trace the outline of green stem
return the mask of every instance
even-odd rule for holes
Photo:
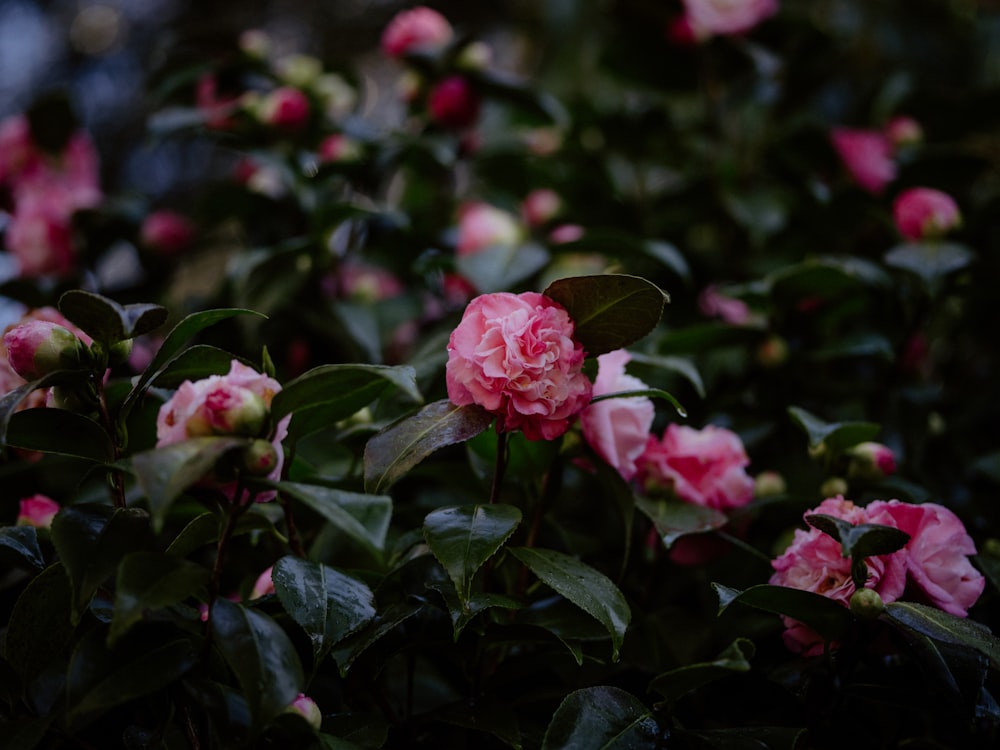
[[[113,461],[117,462],[121,456],[121,448],[119,432],[111,418],[103,386],[103,378],[95,374],[92,382],[102,424],[111,441],[113,453]],[[125,494],[123,476],[121,471],[114,469],[109,471],[108,476],[111,487],[113,505],[117,508],[125,508],[127,504]]]

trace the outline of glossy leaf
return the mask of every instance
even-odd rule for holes
[[[909,243],[896,246],[887,253],[884,259],[887,265],[911,272],[919,277],[933,291],[944,277],[970,265],[975,258],[974,252],[968,247],[956,243],[930,241],[919,243]]]
[[[214,643],[235,675],[245,697],[254,725],[259,728],[268,723],[291,703],[304,688],[304,675],[297,652],[285,631],[270,617],[246,606],[220,598],[213,604],[210,617]]]
[[[691,359],[684,357],[651,355],[639,352],[630,352],[632,361],[662,369],[675,372],[685,378],[695,390],[700,397],[704,398],[706,394],[704,382],[697,368]]]
[[[371,621],[376,613],[373,594],[367,585],[330,567],[287,555],[275,564],[272,574],[276,594],[287,612],[306,632],[312,645],[314,657],[317,663],[339,642]]]
[[[745,673],[751,669],[749,660],[754,656],[755,650],[753,643],[746,638],[739,638],[734,641],[713,661],[687,665],[662,674],[653,679],[649,686],[649,690],[657,692],[671,703],[684,695],[708,684],[736,673]]]
[[[389,606],[382,614],[376,616],[375,620],[362,630],[342,642],[333,650],[332,655],[337,663],[341,675],[346,676],[354,661],[375,643],[422,610],[424,605],[417,602],[403,602]]]
[[[656,750],[660,745],[661,728],[649,709],[636,697],[616,687],[598,686],[575,691],[564,699],[554,714],[545,734],[541,750]]]
[[[152,380],[152,385],[162,388],[176,388],[186,380],[195,381],[214,375],[223,375],[229,372],[234,356],[225,350],[207,345],[194,345],[182,351],[162,368]]]
[[[439,448],[465,441],[485,430],[493,420],[493,415],[477,405],[457,406],[445,399],[427,405],[415,414],[393,423],[369,439],[364,451],[365,471],[365,487],[367,491],[376,494],[384,492],[416,465]]]
[[[793,420],[807,434],[810,447],[815,448],[824,443],[831,450],[843,450],[859,443],[874,439],[880,431],[879,425],[873,423],[859,422],[827,423],[803,409],[792,406],[787,409]]]
[[[76,289],[65,292],[59,299],[59,308],[63,315],[95,340],[107,345],[133,338],[156,329],[166,321],[168,313],[165,307],[153,304],[137,304],[121,305],[113,300],[91,292]]]
[[[29,582],[13,606],[3,643],[4,657],[23,680],[27,681],[40,674],[49,663],[60,658],[73,633],[70,615],[72,599],[72,591],[66,571],[61,563],[55,563],[46,568]]]
[[[517,623],[542,628],[558,638],[573,656],[579,667],[584,663],[581,643],[607,640],[609,635],[606,629],[596,620],[585,612],[562,597],[556,596],[534,603],[519,610],[517,614]]]
[[[381,552],[384,548],[392,513],[392,500],[389,496],[365,494],[301,483],[287,482],[268,482],[266,484],[306,505],[342,531],[363,544]]]
[[[208,586],[209,572],[203,566],[175,557],[156,552],[138,551],[125,556],[118,569],[115,590],[114,613],[107,640],[111,645],[143,619],[147,612],[154,612],[183,601]]]
[[[7,430],[7,444],[18,448],[79,458],[98,463],[110,462],[113,458],[113,447],[107,432],[95,421],[65,409],[53,408],[37,408],[17,412],[12,415]]]
[[[37,568],[44,568],[45,560],[38,542],[37,529],[32,526],[10,526],[0,527],[0,548],[9,550],[20,557],[23,561]]]
[[[623,391],[601,394],[592,398],[591,403],[617,398],[634,398],[639,397],[653,399],[662,399],[667,401],[672,405],[679,416],[683,417],[687,417],[687,412],[677,399],[671,393],[658,389],[642,389],[633,391]]]
[[[488,696],[474,701],[464,700],[445,706],[430,713],[427,718],[493,736],[505,745],[516,750],[521,750],[522,742],[516,713],[510,704],[499,697]]]
[[[56,385],[75,383],[82,383],[88,377],[88,373],[81,371],[60,370],[49,374],[39,379],[17,387],[0,396],[0,450],[8,445],[8,431],[10,422],[17,409],[28,396],[34,391]]]
[[[218,540],[221,527],[219,515],[209,512],[205,512],[192,519],[187,524],[168,546],[166,554],[182,558],[187,556],[196,550],[206,545],[214,543]]]
[[[548,549],[513,547],[508,550],[530,569],[544,583],[565,598],[588,613],[604,626],[611,636],[613,657],[617,660],[620,647],[631,617],[631,613],[627,601],[614,583],[603,574],[573,557]]]
[[[851,625],[853,618],[846,606],[833,600],[813,592],[787,587],[764,584],[754,586],[742,591],[730,588],[714,582],[712,585],[719,597],[720,603],[719,614],[725,611],[732,603],[739,602],[766,611],[787,616],[806,624],[827,640],[839,640]]]
[[[448,573],[461,600],[466,603],[470,598],[473,577],[482,565],[498,551],[521,522],[521,511],[514,506],[503,504],[493,504],[442,508],[431,512],[425,517],[423,527],[424,537],[432,552]]]
[[[908,534],[894,527],[875,524],[852,524],[842,519],[822,514],[808,514],[803,518],[807,523],[841,542],[843,557],[860,559],[873,556],[890,554],[904,547],[910,538]]]
[[[938,641],[974,649],[987,657],[994,670],[1000,670],[1000,639],[991,632],[989,628],[971,619],[955,616],[936,608],[912,602],[897,601],[888,603],[881,619],[904,626]]]
[[[613,274],[573,277],[558,280],[549,285],[544,294],[564,306],[575,323],[575,337],[583,346],[588,356],[595,357],[607,352],[626,347],[648,334],[660,321],[668,295],[653,284],[639,277]]]
[[[680,538],[686,535],[704,533],[725,526],[728,519],[724,513],[716,509],[676,500],[654,500],[641,496],[636,496],[636,507],[652,521],[665,547],[669,548]]]
[[[428,587],[440,593],[449,613],[453,628],[453,636],[456,642],[465,627],[479,615],[489,609],[496,608],[515,610],[521,608],[521,603],[505,595],[483,592],[475,592],[469,598],[464,600],[460,599],[453,583],[442,581],[435,583],[428,583]]]
[[[472,254],[456,257],[455,269],[483,294],[511,289],[546,266],[550,259],[549,254],[542,246],[532,243],[516,245],[495,245],[484,248]]]

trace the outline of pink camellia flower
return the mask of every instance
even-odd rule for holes
[[[4,333],[8,333],[20,325],[34,321],[46,321],[59,325],[73,333],[82,343],[89,346],[92,340],[89,336],[70,322],[56,309],[52,307],[41,307],[33,310],[24,315],[19,321],[7,327]],[[27,382],[10,364],[8,348],[3,337],[0,337],[0,395],[23,385]],[[48,389],[38,389],[31,394],[20,404],[19,409],[42,407],[46,406]]]
[[[879,479],[894,473],[896,469],[895,455],[891,449],[884,445],[876,442],[868,441],[853,446],[848,452],[851,458],[850,473],[855,476],[860,476],[873,479]]]
[[[27,525],[46,529],[50,528],[54,517],[60,509],[60,505],[50,498],[41,494],[37,494],[20,500],[19,505],[19,513],[16,521],[16,525]]]
[[[319,730],[322,723],[322,713],[315,701],[301,692],[296,698],[285,710],[285,712],[300,715],[314,730]]]
[[[456,75],[446,78],[432,88],[428,95],[427,106],[431,119],[445,127],[458,130],[472,126],[478,118],[480,107],[480,96],[469,81],[464,76]]]
[[[79,365],[83,348],[82,343],[72,331],[59,324],[43,320],[29,320],[8,330],[2,338],[7,354],[7,359],[12,369],[25,380],[35,380],[58,370],[72,368]]]
[[[687,15],[678,15],[670,19],[667,24],[665,32],[666,37],[670,42],[679,47],[690,47],[695,45],[698,40]]]
[[[961,217],[958,207],[953,199],[945,193],[931,188],[916,187],[904,191],[898,195],[893,204],[893,215],[897,229],[904,238],[914,241],[941,236],[961,225]]]
[[[472,255],[493,246],[501,245],[508,246],[517,244],[522,238],[522,229],[515,215],[484,202],[473,202],[462,205],[459,210],[458,236],[456,250],[459,256]]]
[[[542,188],[534,190],[525,197],[522,203],[521,212],[525,222],[532,227],[540,227],[558,215],[562,208],[562,200],[554,190]]]
[[[330,291],[336,295],[360,302],[374,302],[398,296],[406,290],[403,283],[391,272],[381,267],[356,261],[347,261],[338,270],[336,276],[331,277]]]
[[[778,8],[777,0],[683,0],[686,18],[695,39],[704,39],[717,35],[732,35],[744,33],[777,12]]]
[[[976,555],[976,547],[961,521],[951,510],[937,504],[927,503],[917,505],[894,500],[873,502],[866,509],[868,522],[896,527],[911,536],[904,549],[895,554],[903,558],[908,579],[917,587],[930,604],[951,614],[964,617],[985,588],[985,577],[969,562],[969,555]]]
[[[274,583],[272,578],[273,566],[269,566],[257,578],[251,591],[250,598],[251,600],[275,593]]]
[[[667,489],[683,501],[722,510],[746,505],[753,498],[754,482],[745,469],[749,460],[739,436],[727,429],[711,425],[700,430],[670,423],[660,441],[653,435],[648,436],[646,447],[637,462],[639,480],[646,490]]]
[[[363,154],[361,143],[347,135],[336,133],[325,137],[321,142],[318,148],[318,154],[320,161],[327,163],[338,163],[357,162]]]
[[[478,404],[498,417],[497,431],[522,430],[527,438],[552,440],[566,432],[572,419],[589,403],[592,386],[582,369],[585,354],[582,345],[573,338],[574,324],[564,307],[541,294],[530,292],[518,294],[502,292],[478,296],[470,302],[461,321],[449,337],[446,382],[449,399],[456,405]]]
[[[273,396],[281,390],[280,384],[275,380],[254,370],[234,359],[227,375],[214,375],[198,381],[185,381],[170,399],[161,406],[157,419],[157,447],[174,444],[194,437],[224,435],[261,438],[268,423],[268,412]],[[266,476],[271,479],[280,478],[283,461],[281,443],[287,435],[287,428],[291,417],[289,414],[274,426],[270,439],[274,452],[266,457],[273,468]],[[257,495],[258,503],[274,498],[274,492]]]
[[[36,277],[48,275],[64,276],[72,272],[76,264],[76,255],[69,218],[61,207],[48,206],[38,200],[16,206],[6,234],[6,249],[17,259],[20,275],[27,277]]]
[[[166,256],[174,256],[181,253],[189,247],[194,239],[195,231],[194,226],[191,221],[181,214],[168,210],[158,210],[149,214],[143,222],[140,231],[141,242],[144,247]]]
[[[589,445],[628,481],[637,473],[636,460],[645,450],[647,438],[655,416],[655,409],[651,399],[644,397],[625,397],[600,401],[587,406],[580,414],[580,421],[583,434]],[[626,350],[621,349],[598,356],[598,372],[593,385],[592,396],[629,391],[645,390],[649,387],[638,378],[625,374],[625,367],[631,357]]]
[[[722,294],[716,285],[712,284],[708,286],[699,294],[698,305],[701,312],[708,317],[717,317],[732,325],[744,325],[750,322],[753,316],[749,307],[746,303],[739,299]]]
[[[845,167],[857,184],[865,190],[876,195],[881,194],[887,185],[896,178],[897,168],[893,158],[894,150],[893,144],[885,134],[876,130],[841,128],[834,128],[831,133],[831,140]]]
[[[548,241],[553,244],[564,244],[577,241],[584,237],[585,231],[583,227],[577,224],[561,224],[553,229],[549,234]]]
[[[259,117],[263,123],[284,131],[297,131],[302,129],[308,122],[311,107],[308,97],[299,89],[287,86],[283,86],[268,92],[259,106]]]
[[[420,49],[441,47],[449,43],[453,36],[453,30],[446,18],[433,9],[423,6],[419,6],[397,14],[386,27],[381,38],[381,50],[387,57],[396,58]]]

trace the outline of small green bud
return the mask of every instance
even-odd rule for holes
[[[277,451],[271,443],[262,439],[257,439],[250,443],[244,451],[242,456],[243,468],[250,476],[267,476],[276,468],[279,456]]]
[[[869,621],[876,619],[885,609],[885,605],[881,597],[875,590],[864,588],[855,591],[850,600],[849,606],[852,613],[860,619]]]
[[[821,495],[825,498],[840,496],[845,495],[848,491],[848,485],[845,479],[835,476],[829,478],[823,482],[820,488]]]

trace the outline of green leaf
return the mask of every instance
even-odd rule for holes
[[[522,516],[520,510],[514,506],[503,504],[471,505],[441,508],[431,512],[424,519],[423,530],[424,536],[431,551],[448,573],[463,604],[468,603],[472,594],[471,588],[474,576],[481,566],[500,549],[520,523]]]
[[[122,306],[115,301],[97,294],[81,290],[69,290],[60,297],[58,305],[63,315],[95,340],[100,342],[106,346],[147,333],[157,328],[166,321],[168,313],[165,307],[153,304],[131,304]]]
[[[634,362],[678,373],[690,383],[700,397],[704,398],[706,394],[704,383],[697,368],[691,359],[684,357],[651,355],[638,352],[630,352],[630,356]]]
[[[199,548],[217,541],[221,530],[219,516],[210,512],[205,512],[192,519],[173,540],[167,548],[166,554],[181,558],[186,557]]]
[[[427,584],[428,588],[438,591],[441,595],[449,612],[453,627],[453,636],[456,643],[464,629],[477,615],[489,609],[498,607],[513,610],[519,609],[522,603],[503,594],[478,592],[474,593],[466,600],[460,600],[454,585],[449,581],[442,580],[437,582]]]
[[[125,508],[113,509],[107,506],[82,504],[65,507],[54,518],[51,532],[53,544],[66,569],[73,589],[72,622],[76,624],[99,586],[116,571],[121,560],[128,554],[152,545],[148,512],[137,508]]]
[[[519,610],[516,623],[542,628],[555,636],[567,647],[580,667],[583,663],[583,654],[580,644],[584,642],[590,642],[608,639],[608,634],[601,624],[578,607],[561,597],[551,597]]]
[[[52,661],[60,659],[73,634],[73,627],[70,616],[72,593],[69,579],[62,564],[56,563],[46,568],[29,582],[18,598],[11,613],[3,641],[4,657],[24,681],[35,679]]]
[[[370,625],[344,641],[331,654],[337,663],[341,676],[346,676],[353,662],[372,645],[407,620],[415,615],[423,609],[423,603],[407,601],[391,605],[383,614],[377,615],[375,619]]]
[[[288,482],[265,482],[264,484],[292,497],[306,505],[342,531],[363,544],[378,551],[383,551],[392,513],[392,500],[389,496],[364,494],[307,484]]]
[[[285,385],[274,398],[271,405],[272,418],[277,421],[289,414],[293,414],[288,433],[293,440],[347,418],[379,397],[393,386],[418,404],[424,401],[417,387],[415,370],[411,367],[362,364],[335,364],[321,366],[308,371]]]
[[[723,527],[727,522],[727,516],[719,510],[677,500],[654,500],[641,496],[636,496],[636,507],[652,521],[666,548],[670,548],[678,539],[686,535],[703,533]]]
[[[846,336],[820,348],[810,350],[807,354],[808,359],[818,361],[825,361],[853,357],[878,357],[890,363],[895,357],[895,352],[891,343],[886,337],[873,333],[861,333],[856,335]]]
[[[516,245],[495,245],[484,248],[476,253],[457,257],[455,263],[456,270],[463,276],[467,278],[480,293],[488,293],[510,289],[539,271],[546,266],[550,259],[549,253],[540,245],[533,243]]]
[[[591,403],[614,398],[631,398],[635,397],[656,398],[667,400],[681,417],[687,417],[687,413],[685,409],[673,395],[668,392],[658,389],[643,389],[632,391],[623,391],[601,394],[592,398]]]
[[[84,382],[89,375],[86,371],[80,371],[60,370],[49,374],[38,380],[26,383],[0,396],[0,449],[5,448],[8,443],[7,433],[10,422],[17,409],[22,403],[33,391],[50,386]]]
[[[228,351],[207,345],[194,345],[182,351],[165,365],[152,380],[152,385],[162,388],[176,388],[186,380],[195,381],[214,375],[224,375],[229,372],[234,355]]]
[[[521,750],[521,736],[516,714],[509,702],[496,697],[485,696],[475,700],[462,700],[435,710],[428,714],[427,718],[433,720],[491,735],[507,746],[517,750]]]
[[[23,449],[75,457],[99,463],[112,461],[114,452],[111,440],[106,431],[94,420],[64,409],[54,408],[38,408],[17,412],[11,416],[6,437],[8,445]]]
[[[803,517],[807,523],[841,542],[843,557],[861,559],[873,556],[890,554],[904,547],[910,538],[908,534],[894,527],[868,523],[855,525],[842,519],[822,514],[809,514]]]
[[[827,423],[803,409],[798,407],[790,406],[787,411],[791,417],[808,436],[810,447],[815,448],[824,443],[830,450],[841,451],[863,442],[874,439],[880,431],[879,425],[874,423],[860,422]]]
[[[210,616],[214,642],[237,679],[247,702],[254,725],[259,728],[265,725],[282,711],[304,690],[304,676],[298,654],[284,630],[272,619],[262,613],[220,597],[214,602]]]
[[[541,750],[657,750],[662,730],[650,711],[634,696],[616,687],[598,686],[575,691],[565,698],[556,711],[546,731]]]
[[[114,611],[107,642],[112,645],[150,612],[162,609],[193,596],[208,584],[209,571],[202,566],[176,557],[155,552],[137,551],[125,556],[118,569],[115,591]]]
[[[833,600],[813,592],[787,587],[764,584],[753,586],[743,591],[735,590],[717,583],[712,583],[720,599],[720,614],[732,604],[738,602],[766,611],[787,616],[806,624],[827,640],[840,640],[852,624],[853,618],[848,608]]]
[[[713,661],[693,664],[678,668],[662,674],[653,679],[649,686],[649,690],[659,693],[669,702],[673,702],[684,695],[713,682],[736,673],[745,673],[751,669],[749,661],[754,655],[755,649],[752,642],[744,638],[737,638]]]
[[[631,617],[631,613],[627,601],[614,583],[603,574],[573,557],[552,550],[520,547],[508,548],[512,554],[529,568],[545,584],[599,621],[611,635],[613,658],[617,660],[620,647]]]
[[[314,658],[317,663],[339,642],[371,621],[376,613],[373,594],[367,585],[330,567],[291,556],[285,556],[275,564],[272,574],[276,594],[287,612],[306,632],[312,645]]]
[[[911,602],[889,602],[880,618],[897,625],[906,627],[940,642],[971,648],[983,654],[989,659],[991,667],[995,670],[1000,669],[1000,639],[985,626],[971,619],[955,616],[936,608]]]
[[[139,486],[147,498],[152,516],[154,531],[160,532],[167,512],[174,500],[188,488],[211,473],[217,461],[229,451],[246,446],[249,442],[246,438],[226,437],[199,437],[136,454],[132,458],[131,465]]]
[[[590,358],[607,352],[626,347],[648,334],[659,322],[669,296],[655,285],[637,276],[605,274],[561,279],[549,285],[544,294],[566,308],[575,324],[575,337],[583,346]]]
[[[884,258],[887,265],[911,272],[919,277],[932,292],[944,277],[969,265],[975,258],[975,253],[968,247],[956,243],[928,241],[930,242],[900,244],[888,251]]]
[[[374,494],[384,492],[411,469],[439,448],[465,441],[485,430],[493,420],[493,415],[477,405],[456,406],[447,400],[441,400],[427,405],[415,414],[396,421],[369,439],[364,450],[365,490]]]
[[[6,719],[0,725],[0,746],[8,750],[35,750],[44,738],[55,717],[51,716],[43,718]]]
[[[37,530],[34,526],[14,526],[0,527],[0,548],[8,549],[18,555],[26,562],[38,568],[44,568],[45,560],[38,543]]]

